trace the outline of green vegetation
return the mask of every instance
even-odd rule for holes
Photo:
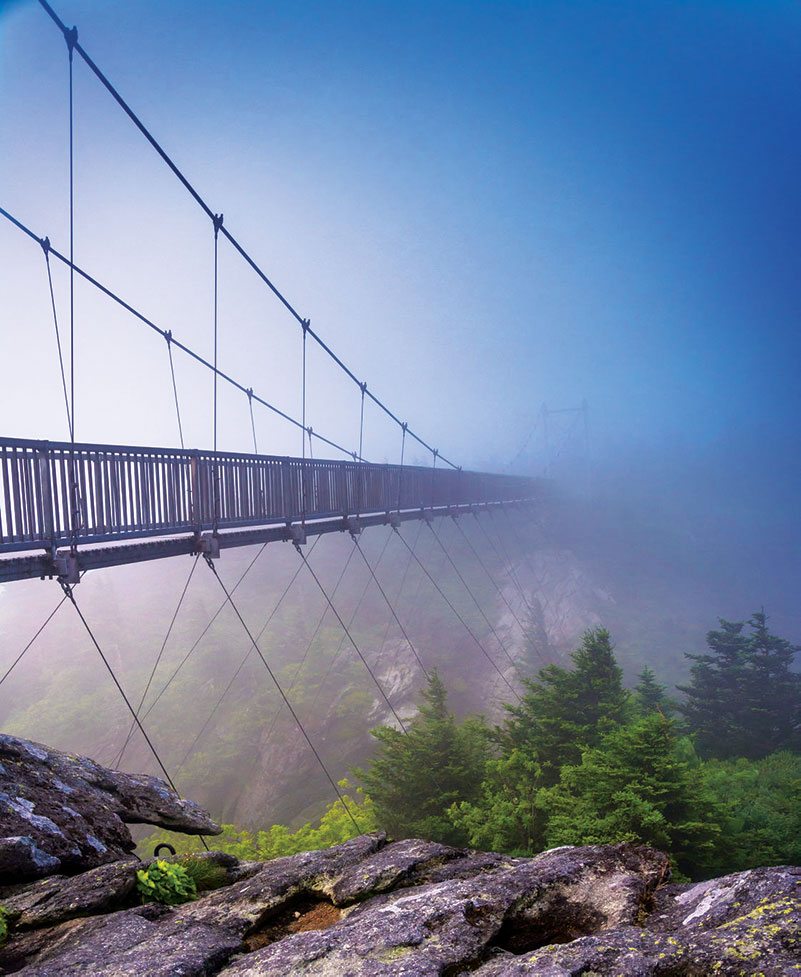
[[[8,913],[4,907],[0,906],[0,947],[7,941],[9,933]]]
[[[744,625],[725,622],[708,636],[711,655],[691,655],[693,682],[684,705],[670,700],[650,669],[644,666],[633,694],[623,688],[608,632],[603,629],[588,630],[569,670],[551,665],[539,671],[519,705],[509,706],[506,724],[483,733],[493,752],[475,751],[471,771],[454,732],[461,728],[450,715],[451,739],[441,738],[431,756],[397,732],[376,731],[382,745],[363,780],[374,800],[379,824],[395,835],[414,834],[439,840],[449,837],[441,814],[444,794],[434,776],[427,778],[421,771],[462,769],[463,796],[443,813],[472,846],[526,855],[550,846],[628,841],[653,845],[670,853],[680,876],[699,878],[765,864],[799,861],[801,850],[801,757],[788,751],[764,755],[773,746],[795,742],[801,721],[798,705],[799,678],[789,670],[796,648],[767,631],[764,614],[750,619],[751,634],[743,634]],[[444,702],[445,691],[440,684],[430,686],[415,734],[433,730],[432,706]],[[483,740],[478,720],[469,720],[474,743]],[[696,743],[707,753],[728,759],[699,759]],[[670,717],[677,708],[687,717],[684,721]],[[424,813],[433,810],[438,817],[427,822]],[[736,743],[744,755],[731,758]]]
[[[137,871],[137,887],[142,903],[156,902],[168,905],[174,905],[193,900],[197,895],[197,888],[186,867],[177,863],[169,863],[163,860],[157,860],[146,869]]]
[[[628,841],[652,845],[668,852],[680,877],[703,878],[766,864],[799,863],[801,854],[801,679],[791,668],[797,648],[769,632],[764,614],[758,613],[747,622],[723,622],[707,635],[707,653],[686,655],[692,666],[683,701],[674,700],[647,665],[642,665],[634,689],[625,689],[609,633],[601,627],[587,631],[568,668],[549,664],[527,682],[521,702],[506,707],[506,721],[492,728],[480,717],[454,718],[442,678],[433,671],[423,691],[421,709],[404,732],[384,725],[372,731],[377,745],[370,763],[356,773],[363,787],[330,805],[315,828],[309,823],[294,831],[280,824],[253,833],[228,825],[213,846],[243,859],[262,860],[338,844],[357,833],[349,811],[362,831],[384,829],[392,838],[415,837],[515,854],[532,854],[550,846]],[[159,831],[141,844],[147,855],[159,841],[170,841],[180,854],[200,849],[197,841]]]
[[[707,641],[710,651],[706,654],[685,656],[692,661],[690,685],[678,687],[686,694],[686,701],[680,708],[692,733],[700,756],[727,759],[740,756],[755,760],[781,750],[801,751],[801,675],[791,671],[794,655],[801,649],[768,632],[764,613],[755,613],[747,623],[720,621],[721,629],[708,632]]]
[[[328,848],[341,843],[361,833],[377,830],[373,801],[360,789],[348,795],[349,784],[347,780],[341,780],[339,786],[343,792],[342,798],[329,805],[315,829],[309,822],[293,833],[282,825],[274,825],[268,829],[253,833],[230,824],[224,825],[222,834],[209,839],[213,849],[233,855],[243,861],[260,861],[295,854],[302,851]],[[200,852],[201,844],[198,838],[161,830],[149,835],[138,844],[141,857],[151,855],[156,846],[163,843],[171,844],[179,856]],[[358,826],[358,832],[348,810]]]
[[[177,864],[186,871],[187,875],[193,882],[198,893],[213,890],[220,887],[226,883],[228,876],[227,870],[223,867],[206,858],[202,858],[192,854],[184,854]]]
[[[454,845],[464,844],[467,840],[466,832],[448,817],[450,805],[476,797],[481,785],[489,748],[488,730],[482,718],[469,717],[459,724],[447,707],[447,693],[435,669],[430,675],[418,716],[406,726],[406,732],[383,726],[372,731],[380,745],[367,771],[356,771],[372,800],[377,822],[394,837],[422,837]]]

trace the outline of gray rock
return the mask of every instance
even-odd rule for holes
[[[458,850],[418,840],[386,844],[383,834],[365,835],[326,851],[309,852],[264,863],[241,863],[220,853],[203,856],[227,867],[229,884],[180,907],[131,906],[136,862],[104,866],[77,876],[40,881],[0,893],[13,924],[10,940],[0,951],[0,967],[27,977],[70,977],[112,974],[121,977],[245,977],[468,977],[622,977],[712,977],[726,975],[775,977],[801,972],[801,868],[760,869],[694,885],[667,885],[668,859],[660,853],[637,845],[558,848],[527,859]]]
[[[218,834],[222,830],[193,802],[181,799],[164,782],[149,776],[135,776],[104,768],[88,758],[70,755],[10,735],[0,735],[0,884],[62,872],[70,874],[127,857],[135,846],[126,823],[145,823],[193,834]]]

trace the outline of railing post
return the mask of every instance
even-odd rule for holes
[[[190,497],[189,501],[190,521],[194,527],[195,534],[199,537],[202,531],[202,518],[198,463],[198,451],[192,451],[190,455]]]
[[[43,447],[37,449],[38,469],[38,478],[40,484],[44,524],[42,528],[43,534],[49,541],[52,556],[56,555],[56,544],[54,524],[53,499],[52,486],[50,474],[49,453],[47,442],[44,442]]]

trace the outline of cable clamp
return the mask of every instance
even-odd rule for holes
[[[402,430],[404,434],[406,434],[408,430],[408,425],[405,421],[401,423]]]
[[[359,386],[361,390],[362,396],[364,396],[366,392],[367,388],[367,381],[359,383]]]
[[[348,516],[346,521],[348,531],[354,539],[361,534],[362,530],[361,519],[357,516]]]
[[[296,549],[300,552],[299,546],[306,544],[306,536],[305,527],[301,524],[296,523],[287,527],[288,539],[292,541]]]
[[[215,236],[216,237],[223,225],[223,213],[218,214],[213,214],[213,224]]]
[[[77,27],[73,26],[71,29],[63,28],[64,37],[68,48],[70,59],[72,59],[73,51],[78,41],[78,34]]]
[[[313,429],[311,425],[305,429],[307,433],[309,436],[310,442],[313,435]]]
[[[310,319],[301,319],[301,325],[305,336],[310,328]]]
[[[172,334],[171,330],[166,330],[163,334],[165,340],[170,347],[172,340]]]
[[[44,252],[45,256],[47,256],[51,248],[50,238],[47,236],[38,240]]]
[[[250,401],[252,401],[253,395],[253,391],[252,386],[251,388],[247,388],[246,392],[248,397]]]

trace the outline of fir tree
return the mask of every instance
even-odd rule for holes
[[[659,713],[668,716],[675,704],[666,697],[666,690],[664,686],[656,682],[655,672],[646,664],[637,676],[638,682],[634,689],[634,694],[636,706],[639,713],[644,716],[653,713]]]
[[[753,614],[748,624],[752,633],[744,633],[746,623],[722,621],[720,629],[707,633],[708,654],[685,656],[692,661],[690,685],[677,687],[687,696],[680,708],[694,737],[699,755],[724,759],[739,756],[756,759],[782,749],[799,749],[801,728],[801,677],[789,669],[799,648],[768,632],[764,613]]]
[[[698,877],[698,865],[711,856],[719,833],[718,814],[711,796],[706,789],[697,763],[691,764],[673,734],[673,723],[656,713],[608,732],[599,747],[585,751],[580,765],[564,767],[559,784],[543,794],[542,802],[548,821],[546,836],[548,845],[613,843],[623,841],[645,843],[670,853],[682,873]]]
[[[465,832],[454,825],[445,813],[452,804],[477,797],[483,777],[489,749],[487,726],[480,717],[469,717],[459,724],[447,707],[447,692],[437,672],[433,670],[423,694],[424,702],[417,717],[407,725],[407,733],[383,725],[371,732],[380,745],[367,770],[355,771],[373,802],[377,824],[395,838],[415,837],[458,845],[465,844]]]
[[[539,797],[544,789],[557,783],[564,765],[580,763],[583,750],[597,745],[606,733],[628,718],[632,710],[630,695],[621,685],[622,673],[615,660],[608,631],[599,628],[586,631],[580,648],[571,656],[575,667],[570,670],[551,665],[539,671],[537,681],[526,681],[528,691],[519,705],[506,707],[511,715],[505,725],[493,734],[501,756],[487,764],[487,775],[477,800],[463,802],[450,809],[450,816],[456,825],[467,833],[471,845],[518,853],[530,852],[542,848],[546,823]]]

